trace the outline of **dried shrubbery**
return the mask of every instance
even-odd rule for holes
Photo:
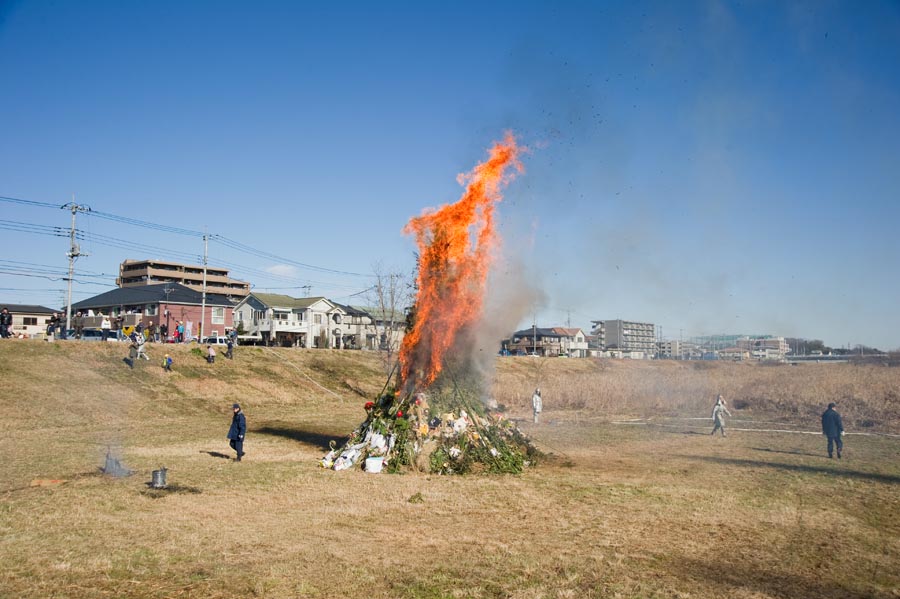
[[[786,364],[706,362],[544,359],[540,358],[507,358],[500,361],[493,392],[498,401],[517,411],[529,411],[530,396],[536,386],[542,389],[546,409],[583,412],[603,417],[627,415],[707,415],[717,394],[722,393],[733,409],[776,417],[794,422],[815,422],[828,403],[833,401],[837,403],[847,426],[885,432],[900,430],[900,370],[881,364],[805,364],[794,366]]]

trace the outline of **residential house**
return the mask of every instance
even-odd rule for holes
[[[585,334],[580,328],[554,327],[554,330],[560,334],[561,354],[570,357],[578,357],[576,358],[588,357],[588,342]]]
[[[390,349],[394,351],[399,349],[406,331],[406,311],[398,308],[357,307],[365,312],[371,320],[374,327],[373,332],[374,336],[367,339],[367,348],[382,350]]]
[[[503,342],[503,349],[511,355],[536,355],[549,357],[554,356],[588,357],[588,344],[585,335],[581,329],[575,328],[554,327],[550,328],[533,327],[515,332],[510,339]]]
[[[342,348],[344,336],[341,324],[347,314],[343,308],[323,297],[295,298],[285,295],[252,292],[237,304],[234,311],[235,327],[244,334],[258,337],[263,344],[285,347],[321,348]]]
[[[750,351],[753,357],[762,360],[783,360],[790,351],[790,347],[784,337],[774,336],[762,336],[758,337],[744,337],[736,340],[737,347]]]
[[[737,347],[730,347],[718,350],[718,356],[720,360],[724,360],[741,361],[750,359],[750,352],[749,350]]]
[[[28,338],[35,337],[40,337],[46,334],[46,328],[52,315],[56,310],[37,305],[1,304],[0,308],[6,307],[12,316],[12,329],[9,331],[11,336]]]
[[[85,328],[100,328],[102,315],[110,316],[122,326],[134,326],[140,323],[145,327],[166,325],[170,336],[179,322],[185,323],[185,337],[189,339],[200,334],[200,324],[204,336],[220,335],[232,329],[235,300],[227,296],[207,293],[204,303],[203,293],[177,283],[158,284],[118,288],[74,304],[71,309],[86,314],[81,324]]]

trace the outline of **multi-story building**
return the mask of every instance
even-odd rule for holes
[[[741,349],[751,351],[752,357],[764,360],[782,360],[790,351],[790,347],[784,337],[768,336],[763,337],[746,337],[736,340],[736,346]]]
[[[640,353],[648,357],[656,355],[657,348],[656,343],[656,329],[654,324],[619,320],[599,320],[591,321],[595,328],[590,333],[599,337],[600,346],[603,351],[630,352]]]
[[[677,340],[664,340],[657,343],[659,356],[663,358],[678,359],[683,359],[683,345],[681,341]]]
[[[228,269],[216,268],[154,260],[126,260],[120,264],[119,275],[116,281],[117,285],[122,288],[163,283],[177,283],[199,292],[203,292],[204,276],[204,267],[206,271],[206,292],[208,293],[234,297],[238,299],[245,297],[250,293],[250,283],[230,278]]]

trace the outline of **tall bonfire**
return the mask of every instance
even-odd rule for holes
[[[365,404],[366,417],[341,448],[334,447],[322,460],[323,467],[339,470],[360,467],[370,471],[398,471],[410,469],[446,474],[476,472],[519,473],[539,456],[526,437],[490,401],[486,383],[473,365],[473,334],[482,317],[485,289],[490,267],[499,243],[494,221],[495,208],[502,198],[501,189],[524,170],[518,158],[522,150],[510,132],[502,140],[492,145],[488,159],[457,179],[466,189],[458,202],[427,211],[407,223],[403,232],[414,236],[419,251],[415,303],[400,351],[399,368],[389,378],[381,395]]]

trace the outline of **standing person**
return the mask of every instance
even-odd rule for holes
[[[105,342],[108,340],[111,328],[111,322],[108,316],[101,313],[101,340]]]
[[[724,438],[726,435],[725,426],[725,422],[724,418],[726,414],[730,417],[731,415],[727,408],[722,395],[718,395],[717,400],[712,412],[712,417],[714,421],[714,428],[711,434],[714,435],[717,430],[721,429],[721,433]]]
[[[127,365],[133,370],[135,361],[138,357],[139,353],[137,340],[133,332],[132,335],[129,339],[130,339],[129,348],[129,356],[124,360]]]
[[[843,446],[841,437],[844,432],[841,415],[835,410],[836,404],[832,401],[822,415],[822,427],[823,433],[827,438],[827,450],[829,458],[833,458],[833,450],[835,444],[836,446],[838,459],[841,459]]]
[[[137,358],[143,358],[149,361],[150,359],[147,353],[146,354],[145,340],[144,336],[142,332],[135,331],[133,334],[135,343],[137,347]]]
[[[177,340],[180,344],[184,342],[185,327],[182,321],[178,321],[178,324],[176,329],[177,333]]]
[[[227,348],[224,356],[229,359],[233,359],[233,348],[234,344],[232,338],[229,336],[227,339]]]
[[[73,324],[75,336],[76,339],[82,339],[83,335],[83,320],[84,314],[79,310],[76,315],[73,319]]]
[[[213,364],[215,360],[216,354],[215,349],[211,346],[213,345],[207,345],[207,359],[208,363]]]
[[[227,436],[230,446],[236,451],[237,455],[235,461],[240,462],[244,454],[243,447],[243,443],[246,430],[246,420],[239,404],[233,403],[233,419]]]
[[[162,343],[168,343],[168,328],[166,324],[160,324],[159,329],[159,336]]]
[[[536,388],[532,397],[533,416],[533,420],[534,424],[537,424],[539,420],[539,415],[542,411],[542,398],[540,389]]]
[[[54,311],[52,316],[49,320],[46,333],[49,341],[51,341],[55,338],[55,334],[60,321],[59,313]]]
[[[163,361],[163,366],[165,371],[170,372],[172,371],[172,367],[173,361],[171,357],[167,354],[166,354]]]
[[[6,339],[10,337],[10,333],[12,328],[12,316],[6,307],[3,307],[0,313],[0,338]]]

